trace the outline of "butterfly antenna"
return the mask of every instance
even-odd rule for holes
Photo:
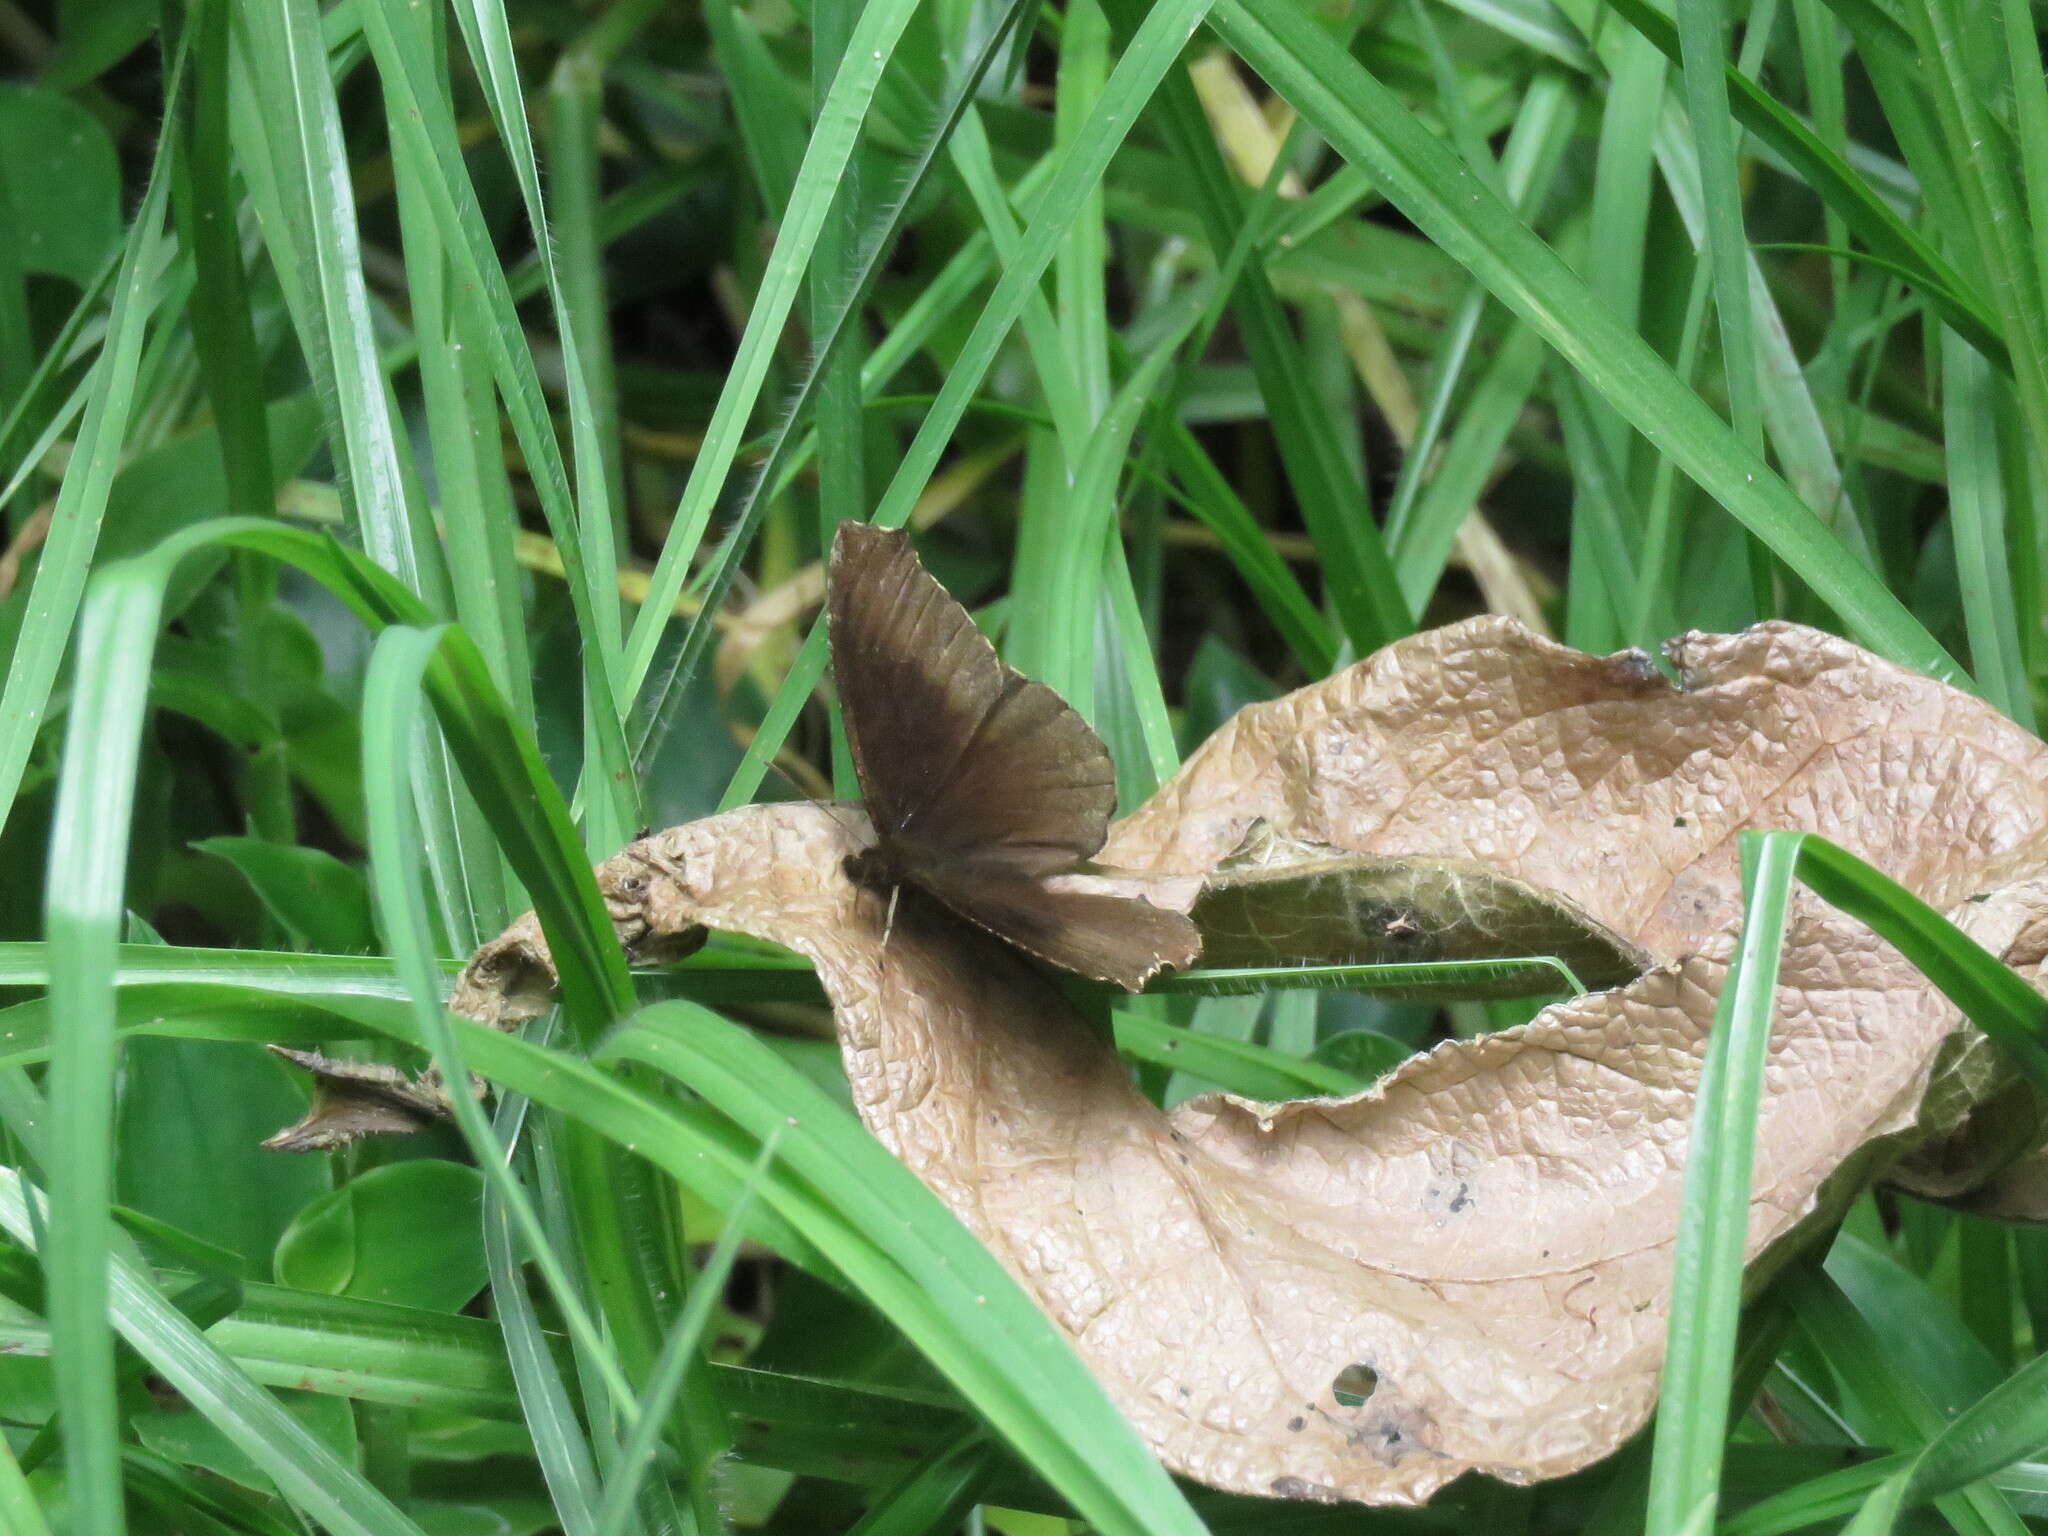
[[[893,924],[902,887],[897,883],[891,886],[889,901],[885,918],[884,932],[882,938],[882,948],[886,951],[893,929]]]

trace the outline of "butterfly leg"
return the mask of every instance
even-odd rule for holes
[[[902,888],[900,884],[892,884],[885,919],[884,932],[882,938],[882,947],[886,949],[893,930],[893,925]]]

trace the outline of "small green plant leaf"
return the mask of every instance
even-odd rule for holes
[[[376,1168],[308,1205],[279,1242],[275,1261],[280,1282],[306,1290],[441,1311],[457,1311],[483,1287],[486,1277],[481,1244],[481,1176],[472,1168],[436,1159],[416,1159]]]

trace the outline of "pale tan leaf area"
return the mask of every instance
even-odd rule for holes
[[[1407,857],[1537,891],[1644,974],[1547,1009],[1525,1028],[1438,1046],[1355,1098],[1268,1105],[1212,1094],[1162,1114],[1032,964],[905,891],[884,943],[885,903],[848,883],[840,864],[865,838],[858,815],[809,804],[752,807],[657,834],[603,865],[600,880],[628,946],[655,950],[700,924],[774,939],[810,957],[832,1000],[858,1112],[1039,1299],[1169,1467],[1215,1486],[1257,1494],[1411,1504],[1470,1469],[1517,1482],[1560,1475],[1606,1455],[1646,1421],[1656,1395],[1690,1105],[1740,902],[1736,833],[1750,827],[1817,830],[1885,869],[2032,974],[2048,945],[2048,749],[1977,700],[1816,632],[1783,624],[1671,643],[1676,687],[1640,654],[1592,658],[1485,617],[1402,641],[1323,683],[1237,715],[1153,800],[1115,828],[1099,860],[1192,903],[1204,877],[1265,837],[1381,864]],[[1883,1169],[1930,1193],[2017,1210],[1994,1175],[2042,1138],[2031,1107],[1938,993],[1871,932],[1804,896],[1787,937],[1756,1163],[1752,1258]],[[463,1010],[502,1024],[543,1005],[548,969],[530,918],[477,955],[457,995]],[[1969,1111],[2000,1106],[1990,1131]]]

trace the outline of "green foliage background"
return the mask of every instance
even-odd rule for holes
[[[1687,1210],[1690,1313],[1657,1432],[1577,1477],[1527,1490],[1467,1480],[1423,1512],[1269,1505],[1175,1485],[1004,1272],[853,1120],[814,986],[735,944],[660,982],[627,975],[587,868],[636,832],[772,793],[852,791],[821,680],[817,556],[843,518],[916,525],[929,566],[1101,729],[1134,805],[1222,718],[1424,626],[1499,607],[1593,651],[1790,616],[1976,690],[2032,729],[2048,669],[2039,563],[2048,460],[2048,104],[2033,8],[2013,0],[1352,0],[922,0],[0,0],[0,1002],[0,1430],[0,1527],[25,1533],[1044,1532],[1723,1529],[1755,1536],[1821,1523],[2012,1532],[2046,1520],[2048,1249],[2035,1233],[1865,1198],[1833,1245],[1735,1313],[1739,1224],[1769,946],[1726,1001],[1729,1045]],[[1117,1017],[1118,1040],[1164,1101],[1216,1084],[1267,1097],[1341,1088],[1432,1035],[1512,1022],[1527,1006],[1423,1006],[1280,988],[1258,997],[1144,998]],[[305,1094],[262,1041],[487,1075],[501,1091],[446,1133],[293,1160],[256,1148]],[[2041,1008],[1867,871],[1783,841],[1751,849],[1761,935],[1796,871],[1885,929],[2033,1065]],[[532,904],[563,967],[563,1007],[547,1032],[511,1039],[448,1019],[439,1002],[451,964]]]

